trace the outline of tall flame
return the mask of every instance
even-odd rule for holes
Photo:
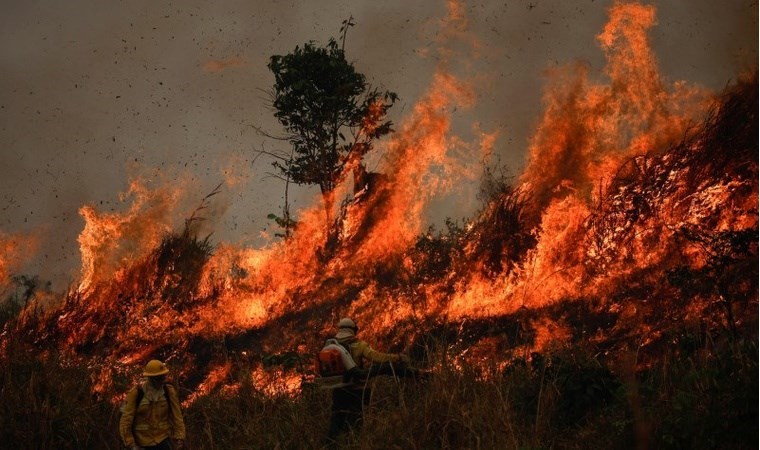
[[[130,197],[134,198],[128,212],[99,214],[94,207],[89,205],[82,206],[79,211],[85,222],[85,226],[78,238],[82,260],[82,269],[81,280],[77,289],[82,294],[89,294],[94,283],[106,281],[118,276],[119,269],[123,268],[126,262],[145,257],[149,251],[156,247],[162,235],[171,230],[171,214],[180,189],[166,187],[156,190],[149,189],[141,179],[135,179],[130,184],[128,191],[122,195],[122,200]]]
[[[679,81],[669,86],[660,76],[646,33],[655,22],[655,7],[634,3],[617,3],[609,9],[610,20],[597,38],[608,60],[604,72],[610,81],[606,84],[590,82],[588,66],[576,64],[550,72],[552,83],[544,94],[545,112],[529,147],[529,164],[520,179],[536,198],[534,221],[551,201],[569,195],[591,200],[597,188],[604,189],[621,161],[633,155],[659,149],[680,138],[687,128],[704,110],[706,93]]]

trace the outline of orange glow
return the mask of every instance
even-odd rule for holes
[[[285,371],[281,369],[267,370],[258,367],[251,375],[254,385],[259,390],[270,396],[286,395],[291,396],[295,395],[300,391],[303,375],[293,372]]]
[[[183,406],[186,407],[191,404],[200,397],[207,395],[220,386],[229,378],[232,367],[232,363],[228,361],[225,363],[216,367],[210,371],[204,380],[196,389],[191,396],[190,396],[183,402]]]
[[[36,250],[38,244],[37,240],[29,236],[19,235],[10,235],[0,232],[0,288],[4,287],[10,280],[9,279],[20,267],[25,261],[32,258]]]

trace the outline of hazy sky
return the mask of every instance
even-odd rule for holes
[[[263,157],[252,163],[255,151],[283,145],[257,135],[254,125],[275,133],[280,129],[266,106],[266,92],[274,81],[266,66],[271,54],[284,54],[310,39],[321,43],[338,34],[341,20],[353,15],[356,26],[349,31],[346,54],[373,84],[396,91],[401,99],[391,112],[395,122],[400,122],[429,84],[436,62],[434,42],[447,7],[444,1],[267,1],[45,0],[0,0],[0,232],[38,234],[47,257],[35,268],[56,279],[74,276],[71,270],[79,265],[76,238],[84,223],[76,210],[85,203],[107,212],[127,209],[117,195],[125,190],[130,173],[159,173],[169,177],[190,174],[199,200],[223,179],[222,172],[233,167],[243,182],[225,193],[227,210],[215,225],[215,239],[260,246],[259,231],[270,226],[265,215],[282,207],[282,183],[266,177],[271,161]],[[526,143],[539,116],[544,69],[578,60],[587,61],[596,72],[605,64],[594,37],[605,23],[610,0],[465,1],[470,33],[483,45],[478,55],[452,69],[479,76],[475,108],[455,114],[463,134],[476,121],[484,131],[500,131],[495,150],[516,173],[524,162]],[[742,68],[757,66],[757,3],[747,0],[676,0],[656,2],[658,23],[650,35],[667,81],[686,80],[716,90],[730,82]],[[477,203],[469,194],[446,211],[455,217],[471,214]],[[308,205],[314,190],[303,191],[297,198],[295,208]]]

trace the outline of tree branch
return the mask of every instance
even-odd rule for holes
[[[290,140],[292,138],[289,136],[275,136],[257,126],[249,124],[250,127],[254,129],[257,133],[264,136],[275,140],[286,141]]]
[[[256,160],[261,155],[266,155],[277,159],[281,161],[288,161],[289,159],[290,158],[284,155],[271,152],[261,149],[254,158],[254,163]]]
[[[274,173],[270,172],[266,172],[265,175],[264,179],[271,178],[272,178],[289,183],[290,181],[289,179],[281,176],[281,175]]]

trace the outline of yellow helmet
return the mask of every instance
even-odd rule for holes
[[[143,375],[147,377],[159,376],[167,374],[169,370],[164,363],[158,360],[152,360],[147,363],[143,372]]]

